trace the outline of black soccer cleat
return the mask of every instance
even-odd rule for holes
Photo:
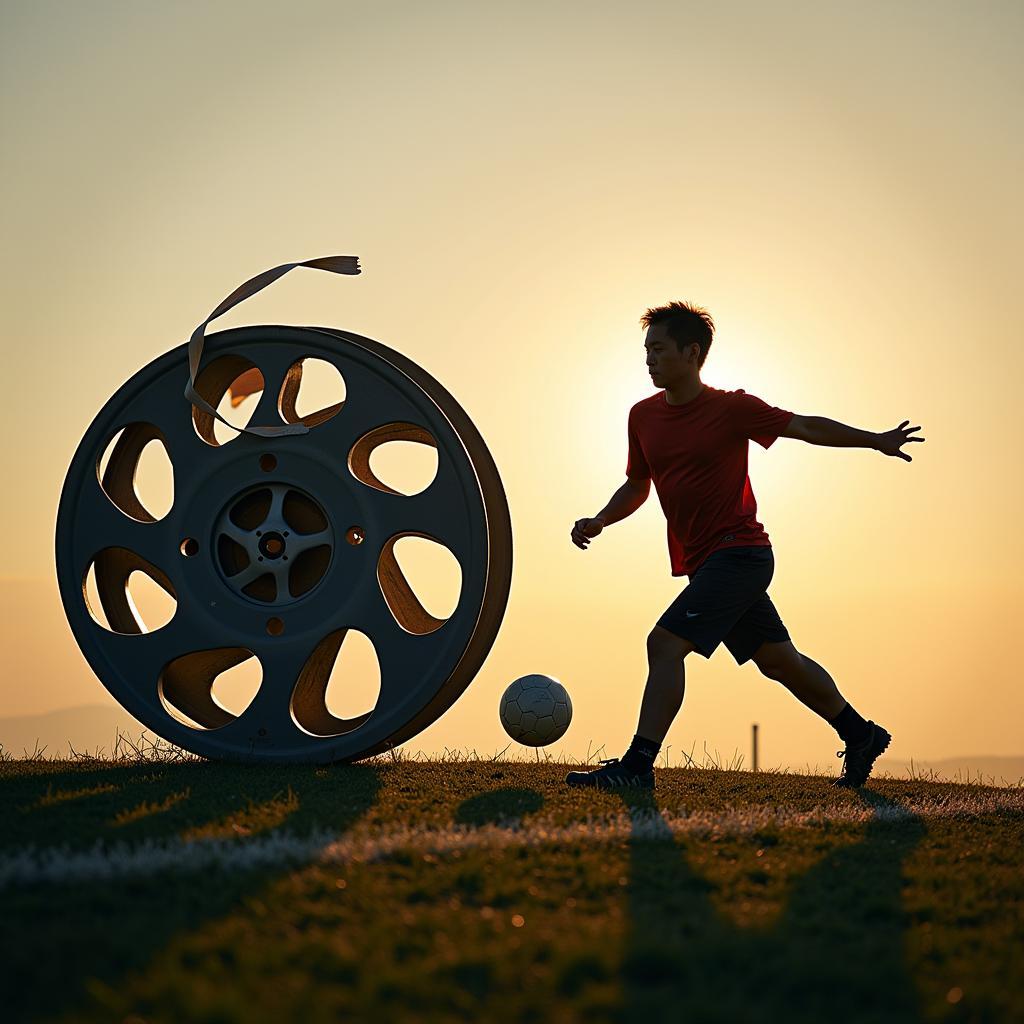
[[[892,737],[884,728],[869,720],[870,731],[867,737],[858,744],[847,743],[845,751],[837,751],[837,756],[845,759],[841,774],[831,785],[842,788],[856,788],[864,784],[870,774],[875,760],[889,745]]]
[[[618,757],[600,760],[601,767],[590,772],[573,771],[568,773],[565,780],[566,784],[573,787],[587,787],[605,789],[631,787],[653,790],[655,786],[653,769],[643,774],[627,770]]]

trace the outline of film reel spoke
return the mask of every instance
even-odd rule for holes
[[[279,484],[272,484],[269,488],[271,495],[271,502],[263,525],[265,530],[285,530],[287,526],[283,511],[285,498],[290,488]]]
[[[333,543],[333,531],[326,529],[317,532],[305,534],[292,534],[292,538],[289,544],[289,550],[295,557],[306,551]]]
[[[131,694],[159,709],[158,690],[165,671],[178,660],[202,650],[219,645],[219,641],[210,632],[209,623],[179,603],[171,620],[165,625],[153,631],[134,634],[122,633],[109,633],[103,637],[102,646],[109,659],[126,670],[124,677]]]
[[[278,577],[276,569],[269,569],[258,562],[250,562],[249,565],[238,573],[230,577],[231,582],[234,587],[241,590],[259,578],[269,573],[274,576],[276,584],[280,585],[281,581]]]
[[[176,473],[185,470],[194,470],[197,460],[208,459],[211,453],[196,431],[193,421],[189,404],[181,397],[180,381],[172,381],[168,379],[160,387],[148,392],[139,403],[139,415],[153,424],[159,431],[169,459]]]
[[[290,371],[295,362],[295,352],[290,346],[275,348],[266,347],[254,354],[256,364],[263,377],[263,390],[250,420],[255,424],[276,424],[282,422],[298,422],[300,418],[289,419],[285,413],[289,402],[294,403],[294,394],[297,389],[293,382],[294,378]]]
[[[176,551],[178,542],[170,515],[160,520],[139,521],[117,507],[102,487],[96,477],[92,476],[82,488],[80,515],[82,547],[88,554],[88,561],[107,549],[124,549],[140,557],[174,585],[179,557]],[[82,570],[82,578],[88,569],[86,564]]]
[[[465,511],[465,499],[451,464],[444,459],[439,459],[437,475],[426,489],[415,495],[398,495],[375,492],[370,498],[384,537],[390,538],[402,535],[423,536],[442,544],[452,552],[462,565],[471,558],[472,529]]]
[[[237,525],[227,516],[223,522],[219,524],[219,529],[222,534],[242,547],[248,546],[252,541],[254,531]]]
[[[242,749],[258,750],[274,746],[313,746],[315,741],[295,722],[290,709],[292,692],[315,644],[293,642],[285,645],[266,644],[257,648],[257,655],[263,669],[263,679],[258,691],[247,707],[220,730],[222,742],[236,744]]]
[[[377,706],[393,712],[412,699],[423,696],[425,691],[430,690],[430,696],[435,695],[431,685],[431,666],[442,656],[449,641],[448,635],[437,631],[445,624],[440,620],[430,621],[431,632],[417,633],[401,626],[389,601],[381,591],[377,591],[350,616],[348,624],[369,637],[377,654],[380,671],[380,693]],[[421,618],[415,625],[424,628],[429,624]],[[416,602],[418,611],[427,616],[420,605]]]
[[[380,375],[350,359],[341,360],[336,355],[330,360],[345,380],[346,395],[336,414],[314,426],[322,447],[337,452],[342,461],[363,436],[391,422],[404,421],[419,414],[417,407],[401,392],[383,383]]]
[[[381,674],[381,687],[379,705],[383,705],[394,711],[411,701],[422,699],[430,688],[428,681],[429,677],[424,669],[434,661],[444,645],[444,639],[427,635],[414,635],[399,629],[392,634],[393,638],[377,647]],[[428,696],[435,696],[432,690]]]

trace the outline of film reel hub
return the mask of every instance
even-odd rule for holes
[[[278,482],[260,483],[233,496],[221,510],[214,527],[213,555],[222,578],[230,591],[263,604],[288,606],[312,591],[324,577],[333,559],[335,532],[325,509],[311,494],[296,485]]]

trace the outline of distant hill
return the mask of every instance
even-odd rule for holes
[[[1024,756],[998,756],[976,755],[930,760],[913,760],[913,775],[928,775],[933,770],[943,781],[960,782],[980,782],[991,785],[1015,785],[1024,779]],[[910,778],[911,761],[882,757],[876,762],[875,769],[899,778]]]
[[[110,756],[119,730],[136,742],[146,728],[124,710],[100,705],[84,705],[43,714],[0,718],[0,743],[5,751],[17,758],[30,756],[38,745],[47,759],[56,756],[70,756],[72,747],[76,753],[88,752],[97,756]],[[149,731],[146,735],[152,739],[153,733]]]

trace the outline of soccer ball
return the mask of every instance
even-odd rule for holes
[[[522,744],[537,747],[548,745],[562,737],[570,724],[572,713],[571,701],[565,688],[554,678],[540,674],[529,674],[516,679],[507,687],[500,701],[499,714],[503,726],[510,737]]]

